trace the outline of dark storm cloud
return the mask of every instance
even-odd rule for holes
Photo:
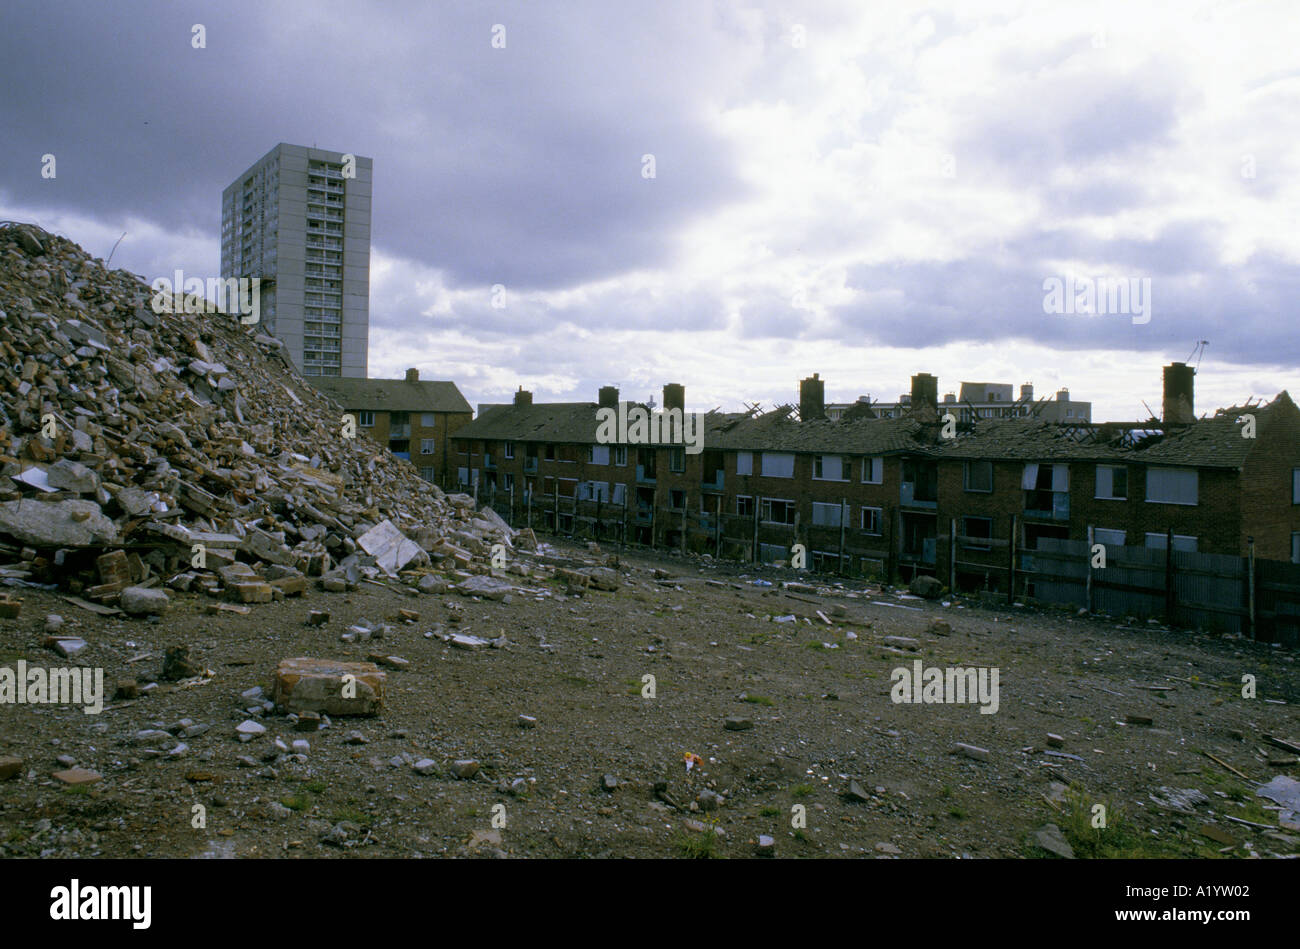
[[[700,93],[724,75],[714,57],[719,39],[687,4],[656,5],[655,32],[603,5],[410,5],[406,9],[353,4],[208,4],[53,5],[17,3],[0,12],[0,123],[7,139],[0,160],[0,184],[10,204],[74,210],[103,220],[136,216],[164,228],[219,231],[219,190],[280,140],[374,157],[373,246],[443,268],[450,285],[503,283],[518,289],[561,286],[670,262],[675,228],[742,194],[730,173],[727,145],[705,126]],[[56,155],[57,179],[40,178],[40,155]],[[191,48],[191,26],[206,28],[206,49]],[[642,154],[655,155],[656,178],[642,178]],[[506,48],[492,49],[492,26],[505,25]]]

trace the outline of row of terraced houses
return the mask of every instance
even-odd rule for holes
[[[1163,418],[1136,422],[1065,422],[1031,418],[957,420],[937,401],[937,379],[924,372],[913,377],[909,413],[882,419],[865,404],[826,418],[823,380],[815,376],[801,382],[799,402],[766,413],[705,413],[703,452],[689,455],[681,445],[600,444],[596,411],[619,405],[619,390],[605,386],[594,402],[533,404],[530,392],[518,391],[512,404],[482,407],[478,418],[451,434],[458,481],[519,523],[570,533],[763,561],[786,560],[795,543],[803,544],[813,569],[905,579],[924,572],[965,587],[999,588],[1006,581],[1008,557],[1051,538],[1239,555],[1300,562],[1300,414],[1286,391],[1266,404],[1231,407],[1197,419],[1193,411],[1193,369],[1178,362],[1164,368]],[[665,385],[663,409],[685,409],[684,387]]]

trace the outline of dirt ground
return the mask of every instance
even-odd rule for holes
[[[876,587],[799,576],[823,592],[785,590],[791,571],[624,553],[620,590],[571,596],[558,582],[512,577],[522,587],[505,603],[370,584],[343,595],[318,592],[256,607],[247,615],[206,615],[203,594],[173,593],[169,614],[156,622],[93,615],[45,590],[12,590],[25,601],[19,619],[0,621],[0,666],[102,666],[109,697],[101,715],[60,705],[0,707],[0,754],[23,758],[20,774],[0,784],[0,856],[281,857],[453,856],[568,857],[749,857],[765,834],[776,857],[1039,857],[1038,829],[1055,822],[1078,856],[1272,856],[1300,854],[1300,831],[1278,827],[1279,809],[1253,791],[1274,776],[1299,774],[1294,757],[1261,736],[1300,740],[1300,678],[1292,652],[1244,640],[1024,607],[987,608],[965,599],[926,601]],[[376,652],[406,659],[409,667],[388,670],[386,709],[376,718],[340,718],[309,734],[278,713],[258,716],[268,731],[244,745],[234,731],[258,703],[240,693],[270,684],[277,660],[297,656],[361,660]],[[926,666],[993,667],[999,671],[999,709],[983,715],[978,704],[902,704],[891,701],[891,671]],[[183,644],[212,677],[170,683],[160,679],[163,652]],[[66,661],[42,645],[48,612],[90,645]],[[381,642],[343,643],[339,634],[362,619],[392,624]],[[505,648],[456,649],[439,637],[451,630],[509,640]],[[606,564],[612,552],[550,546],[546,551],[569,565]],[[71,787],[53,778],[64,755],[103,778]],[[176,727],[182,718],[207,728],[170,756],[177,739],[136,733]],[[158,686],[136,700],[113,700],[116,680],[132,677]],[[276,749],[275,739],[309,741],[305,762]],[[472,778],[452,773],[460,758],[479,762]],[[312,608],[332,614],[319,629],[304,622]],[[1161,788],[1203,792],[1179,805]],[[1243,698],[1242,675],[1255,676],[1257,695]],[[400,621],[398,609],[419,611],[416,622]],[[958,741],[988,752],[955,753]]]

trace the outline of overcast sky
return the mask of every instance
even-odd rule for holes
[[[964,381],[1033,382],[1040,396],[1066,386],[1101,419],[1143,417],[1142,399],[1159,412],[1160,367],[1210,340],[1197,380],[1197,412],[1287,389],[1300,398],[1297,261],[1300,256],[1300,4],[1260,3],[840,2],[593,2],[281,3],[5,1],[0,11],[0,219],[35,221],[105,258],[124,231],[112,263],[151,279],[174,272],[215,277],[219,267],[220,190],[281,140],[374,158],[369,375],[392,378],[414,364],[425,378],[453,379],[472,403],[502,401],[521,383],[540,400],[594,400],[600,384],[619,384],[625,397],[658,399],[663,382],[683,382],[690,408],[795,401],[799,378],[819,371],[830,401],[898,397],[918,370],[937,374],[942,394]],[[1045,313],[1045,280],[1150,280],[1149,315]],[[57,177],[41,177],[43,155],[56,156]],[[492,285],[505,285],[505,307],[492,307]],[[193,25],[204,25],[206,48],[193,48]]]

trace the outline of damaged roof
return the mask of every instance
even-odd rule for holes
[[[762,414],[709,412],[705,416],[704,449],[709,450],[861,455],[909,454],[952,459],[1107,462],[1240,469],[1256,441],[1242,437],[1241,415],[1253,414],[1261,431],[1279,407],[1297,408],[1284,391],[1268,404],[1222,409],[1214,416],[1165,430],[1154,419],[1147,428],[1139,423],[1066,424],[1033,418],[977,421],[973,426],[959,426],[956,439],[940,438],[942,424],[909,416],[901,418],[856,418],[799,420],[789,405]],[[493,407],[455,433],[454,438],[596,444],[596,402],[505,405]]]
[[[404,379],[374,379],[327,377],[308,377],[308,381],[322,392],[338,401],[347,409],[390,411],[466,413],[473,411],[454,382],[429,380],[412,382]]]
[[[597,414],[600,407],[596,402],[550,403],[500,405],[485,409],[479,417],[456,431],[452,438],[464,439],[581,444],[598,444],[597,431],[600,425]],[[735,416],[722,413],[704,413],[704,447],[710,449],[719,447],[718,442],[720,427]]]
[[[1214,416],[1165,430],[1153,421],[1148,429],[1136,423],[1102,423],[1090,426],[1066,425],[1032,419],[1014,419],[980,423],[974,430],[962,433],[941,452],[942,456],[956,458],[1043,461],[1052,459],[1235,469],[1241,468],[1256,441],[1242,436],[1242,415],[1253,414],[1260,429],[1266,425],[1275,411],[1296,408],[1285,390],[1269,404],[1222,409]]]

